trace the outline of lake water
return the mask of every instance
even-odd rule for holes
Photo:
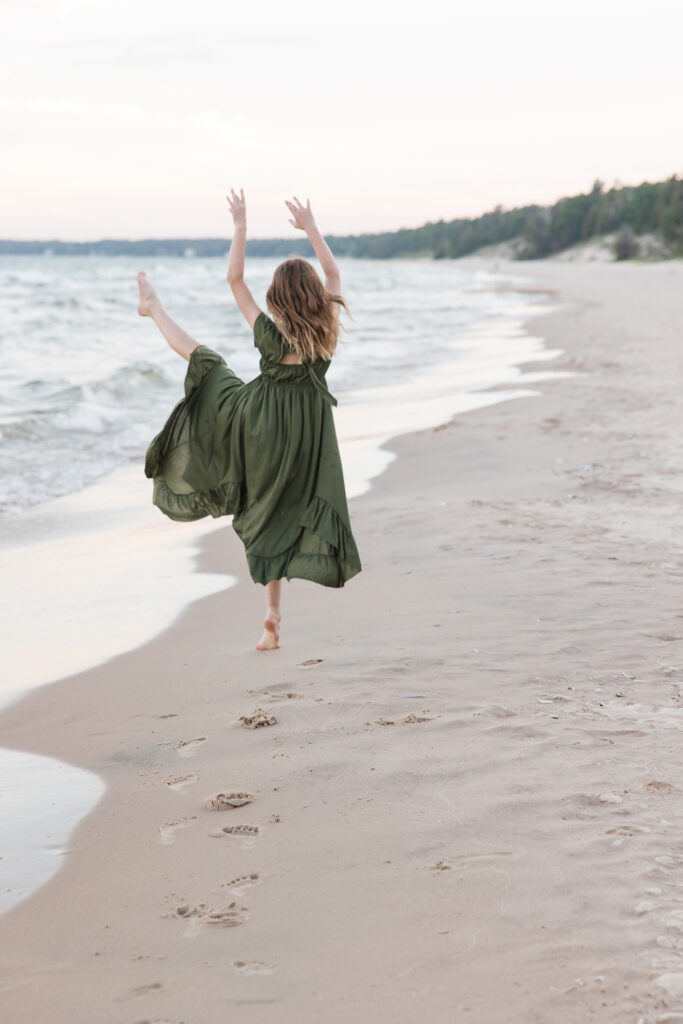
[[[169,522],[151,504],[151,485],[141,469],[145,450],[182,394],[186,363],[169,348],[150,319],[137,316],[137,271],[146,270],[170,314],[199,342],[217,350],[245,381],[258,374],[258,354],[225,280],[226,260],[189,258],[61,257],[48,256],[0,257],[0,432],[4,457],[0,495],[0,561],[4,583],[0,605],[5,637],[11,638],[0,681],[0,706],[18,699],[29,688],[50,683],[140,645],[168,626],[190,601],[227,587],[246,574],[246,563],[234,566],[234,576],[195,572],[198,542],[226,520],[181,524]],[[340,407],[334,411],[349,496],[360,494],[393,457],[383,446],[390,437],[445,422],[458,412],[527,394],[543,374],[523,375],[516,364],[554,356],[521,328],[524,321],[548,308],[543,296],[491,290],[497,284],[529,286],[529,273],[504,277],[455,262],[340,260],[343,293],[353,316],[327,375]],[[81,769],[27,753],[0,752],[0,911],[18,902],[55,873],[74,827],[95,804],[103,791],[103,781]],[[261,308],[277,260],[249,259],[247,279]],[[53,813],[34,817],[28,810],[37,792]],[[506,392],[485,392],[498,383],[511,386]]]

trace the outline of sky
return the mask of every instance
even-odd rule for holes
[[[230,0],[0,0],[0,238],[81,239],[162,237],[230,237],[232,224],[225,196],[230,187],[245,189],[250,237],[292,237],[298,234],[288,223],[287,197],[309,198],[321,231],[338,234],[393,230],[436,220],[476,216],[495,207],[543,203],[590,189],[596,177],[610,186],[660,180],[683,172],[680,102],[683,91],[683,3],[654,0],[645,5],[627,0],[468,0],[423,0],[411,5],[354,0],[336,4],[300,0],[235,3]]]

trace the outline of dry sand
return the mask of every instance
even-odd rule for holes
[[[256,654],[262,592],[248,582],[197,603],[157,640],[88,672],[42,689],[7,710],[0,721],[2,744],[55,756],[98,772],[110,787],[102,802],[78,829],[59,875],[0,920],[2,1024],[135,1024],[139,1022],[321,1024],[426,1022],[676,1024],[683,1021],[683,697],[681,373],[683,366],[683,266],[534,263],[509,269],[534,274],[564,308],[531,321],[530,330],[566,352],[554,365],[575,374],[541,384],[541,394],[464,415],[445,427],[395,441],[398,458],[351,510],[365,571],[340,593],[297,582],[285,589],[283,648],[276,653]],[[209,536],[202,556],[208,566],[245,575],[240,543],[228,527]],[[252,801],[220,812],[205,808],[206,797],[231,792],[252,794]],[[239,719],[261,708],[276,724],[250,729]]]

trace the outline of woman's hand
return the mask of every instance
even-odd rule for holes
[[[234,189],[231,189],[231,195],[226,196],[234,222],[235,227],[246,227],[246,204],[243,189],[240,189],[240,195],[238,196]]]
[[[285,201],[286,205],[294,217],[288,221],[296,228],[308,232],[310,228],[314,227],[315,223],[310,204],[310,199],[307,200],[305,208],[301,203],[296,196],[293,201]]]

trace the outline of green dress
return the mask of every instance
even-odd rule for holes
[[[261,354],[260,375],[246,384],[233,373],[220,355],[202,344],[192,351],[185,381],[185,396],[148,448],[144,474],[154,480],[153,501],[171,520],[186,521],[233,514],[233,527],[244,544],[252,580],[262,584],[282,578],[303,578],[330,587],[341,587],[362,568],[350,525],[341,462],[331,406],[337,404],[324,382],[329,360],[284,365],[279,362],[288,346],[272,320],[261,312],[254,323],[254,342]]]

